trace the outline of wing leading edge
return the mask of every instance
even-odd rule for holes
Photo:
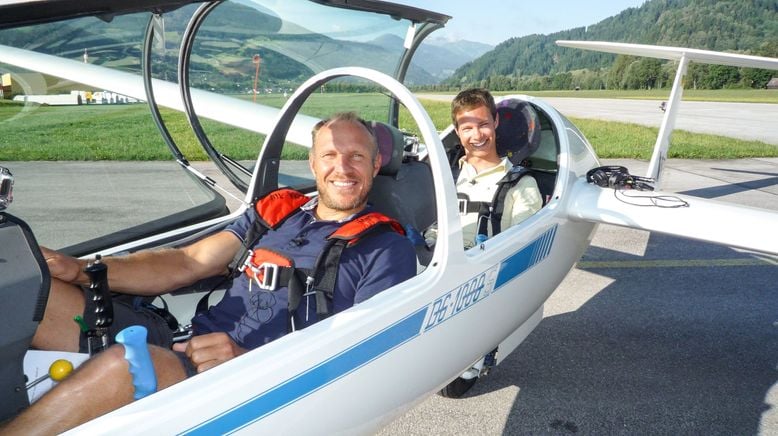
[[[774,229],[778,220],[778,211],[736,205],[668,192],[654,191],[653,192],[616,190],[593,185],[582,179],[576,182],[571,196],[572,200],[569,215],[571,219],[615,225],[685,237],[769,254],[778,255],[778,232]]]
[[[7,46],[0,44],[0,62],[5,63],[52,76],[75,81],[142,100],[146,99],[142,78],[137,75],[108,68]],[[275,108],[201,90],[193,89],[192,94],[197,114],[203,117],[258,133],[267,134],[273,129],[279,110]],[[180,111],[184,109],[178,85],[153,78],[154,94],[159,105]],[[290,142],[309,147],[311,141],[310,130],[319,119],[303,115],[297,115],[286,137]]]

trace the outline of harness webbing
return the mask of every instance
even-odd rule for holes
[[[344,249],[355,245],[364,238],[371,235],[393,231],[405,236],[405,231],[398,222],[378,212],[372,212],[356,218],[340,227],[328,237],[325,245],[314,267],[313,280],[313,289],[316,293],[317,315],[326,317],[329,313],[327,302],[332,300],[337,279],[337,274],[341,256]]]
[[[530,173],[529,169],[522,167],[514,166],[498,183],[498,187],[495,193],[492,201],[491,222],[493,235],[501,233],[501,220],[504,214],[505,198],[510,189],[517,184],[522,177]],[[483,227],[487,224],[482,223]]]
[[[405,231],[400,223],[378,212],[370,212],[345,223],[328,236],[324,246],[317,258],[312,270],[296,267],[291,259],[285,258],[285,265],[277,265],[272,269],[277,287],[288,287],[289,329],[294,330],[293,317],[304,296],[315,293],[316,311],[320,319],[329,316],[329,302],[333,299],[341,256],[344,249],[354,246],[363,239],[371,235],[393,231],[405,236]],[[252,249],[268,230],[277,228],[310,199],[303,194],[291,189],[286,188],[271,192],[257,201],[255,207],[258,217],[248,230],[239,250],[230,265],[231,276],[235,278],[245,271],[252,280],[262,281],[268,277],[255,277],[262,272],[261,263],[270,260],[285,256],[265,248]],[[197,305],[197,313],[207,310],[208,293]]]
[[[251,249],[256,243],[268,230],[277,228],[289,217],[310,199],[297,190],[283,188],[269,193],[255,202],[255,209],[258,217],[249,228],[240,248],[229,267],[230,275],[235,279],[242,271],[241,266],[244,265]]]
[[[531,173],[529,169],[519,166],[513,166],[497,183],[497,188],[490,202],[478,201],[469,201],[469,197],[465,194],[459,192],[458,197],[461,200],[460,205],[460,213],[478,213],[477,223],[478,229],[476,234],[489,235],[488,230],[489,223],[491,223],[493,237],[501,232],[501,220],[504,214],[505,198],[512,187],[514,187],[522,177]]]

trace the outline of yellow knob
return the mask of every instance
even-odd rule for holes
[[[67,360],[63,359],[58,359],[52,363],[49,369],[49,375],[53,381],[57,381],[58,382],[66,378],[72,372],[74,368],[71,362]]]

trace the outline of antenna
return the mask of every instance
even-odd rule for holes
[[[256,66],[254,82],[253,91],[253,102],[256,103],[256,96],[258,92],[258,81],[261,59],[261,58],[259,54],[255,54],[252,59],[252,61],[255,65]]]

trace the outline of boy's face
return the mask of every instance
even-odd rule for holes
[[[496,129],[498,124],[498,120],[494,119],[486,106],[479,106],[472,109],[460,112],[456,114],[456,132],[465,151],[466,155],[466,159],[473,157],[489,160],[493,160],[498,159],[496,144]]]

